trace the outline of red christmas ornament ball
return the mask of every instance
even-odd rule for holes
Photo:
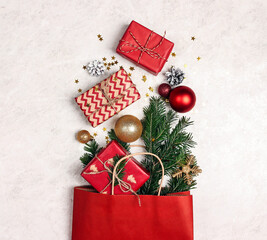
[[[173,109],[178,112],[183,113],[190,111],[194,106],[196,101],[196,97],[195,94],[191,88],[184,86],[180,86],[178,87],[177,87],[171,91],[169,99],[170,104]]]
[[[163,97],[168,98],[170,94],[171,90],[171,86],[169,84],[165,83],[164,83],[160,85],[159,84],[158,91],[159,95]]]

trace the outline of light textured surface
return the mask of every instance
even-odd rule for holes
[[[197,96],[197,104],[193,111],[186,113],[196,122],[192,130],[198,145],[194,152],[204,172],[198,179],[198,189],[194,191],[195,240],[260,240],[267,239],[266,224],[266,158],[266,102],[267,98],[266,67],[266,1],[262,0],[223,1],[219,0],[163,1],[91,1],[49,0],[1,1],[0,8],[1,23],[0,108],[1,123],[0,204],[0,240],[26,240],[71,240],[72,195],[73,187],[85,183],[80,176],[81,166],[79,159],[84,147],[75,140],[75,133],[81,129],[88,129],[91,133],[98,132],[97,140],[105,144],[103,127],[110,128],[119,116],[134,112],[137,117],[142,117],[141,108],[149,102],[145,96],[150,85],[155,88],[165,79],[162,73],[156,77],[137,67],[131,76],[143,96],[141,100],[97,128],[92,129],[74,101],[78,88],[86,90],[102,79],[91,77],[82,69],[83,65],[92,60],[115,55],[121,65],[128,69],[132,64],[115,53],[115,48],[126,27],[133,19],[161,34],[167,29],[167,38],[175,43],[176,58],[170,56],[170,60],[165,66],[163,73],[172,65],[183,68],[187,77],[184,83],[195,91]],[[97,38],[98,33],[103,35],[104,41],[100,42]],[[145,74],[148,79],[145,84],[140,78]],[[74,83],[75,78],[79,80],[79,84]],[[195,41],[190,40],[192,36],[196,37]],[[200,55],[201,61],[195,60]]]

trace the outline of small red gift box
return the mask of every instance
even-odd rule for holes
[[[83,178],[91,184],[98,192],[106,194],[111,194],[111,180],[109,177],[109,170],[113,163],[113,159],[116,155],[123,156],[128,155],[127,151],[120,145],[117,141],[113,140],[106,147],[106,148],[101,150],[97,155],[85,168],[81,174]],[[124,168],[124,172],[125,174],[122,180],[123,184],[119,184],[115,186],[114,191],[115,194],[131,194],[136,191],[149,179],[150,175],[148,171],[136,160],[134,158],[130,158],[126,160],[126,164]]]
[[[174,44],[163,36],[163,37],[157,34],[149,29],[134,21],[132,21],[120,41],[116,50],[118,53],[124,56],[139,65],[140,65],[152,73],[156,75],[161,71],[171,52],[173,48]]]
[[[112,75],[84,93],[75,99],[77,103],[80,107],[86,117],[93,127],[95,127],[108,119],[128,106],[139,99],[140,95],[137,89],[124,69],[122,69]]]

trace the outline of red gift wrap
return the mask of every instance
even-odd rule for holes
[[[132,195],[106,195],[93,192],[89,187],[75,187],[74,192],[73,219],[72,240],[161,240],[169,239],[178,240],[193,240],[193,212],[192,195],[184,193],[184,195],[172,196],[165,196],[143,195],[139,196],[142,204],[140,208],[137,202],[136,196]]]
[[[161,36],[147,28],[136,22],[132,21],[124,34],[117,47],[116,51],[121,55],[136,63],[150,72],[156,75],[161,71],[171,52],[175,44],[165,38],[165,35]]]
[[[93,127],[95,127],[102,123],[131,104],[139,99],[140,95],[137,89],[124,69],[122,69],[117,72],[93,87],[75,99],[77,103],[80,107],[86,117]]]
[[[87,181],[99,192],[105,194],[111,194],[111,180],[109,177],[109,169],[113,164],[113,159],[116,155],[123,156],[128,155],[128,153],[117,141],[113,140],[106,147],[106,148],[101,150],[97,155],[85,168],[81,174],[83,178]],[[149,173],[138,161],[131,157],[126,160],[126,164],[124,168],[124,172],[125,174],[122,180],[123,181],[121,185],[119,184],[115,186],[114,191],[115,194],[131,194],[136,191],[149,179],[150,175]]]

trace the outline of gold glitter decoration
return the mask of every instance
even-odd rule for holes
[[[110,67],[108,65],[107,70],[110,70]]]
[[[76,84],[79,83],[78,79],[76,79],[75,82]]]
[[[142,79],[145,83],[147,79],[146,75],[143,75],[142,78]]]
[[[174,52],[173,52],[170,54],[174,57],[176,57],[176,53]]]
[[[178,170],[171,176],[175,177],[180,178],[183,176],[184,173],[184,181],[190,186],[193,180],[193,176],[197,176],[198,174],[202,172],[202,170],[196,165],[195,158],[193,155],[189,155],[186,160],[186,164],[180,166]]]
[[[193,40],[194,42],[195,38],[194,36],[190,38],[192,39],[190,40]]]
[[[123,66],[120,66],[120,69],[123,69]]]
[[[197,57],[198,62],[201,58],[199,57]]]
[[[111,59],[114,60],[115,60],[115,56],[112,56]]]
[[[84,71],[86,68],[86,66],[84,64],[83,67]]]
[[[149,89],[152,93],[154,89],[150,86]]]
[[[104,58],[101,59],[104,61],[106,61],[107,60],[105,56]]]
[[[82,89],[78,89],[79,94],[81,91],[82,93]]]
[[[141,121],[136,117],[132,115],[124,115],[117,120],[114,130],[117,137],[122,141],[127,143],[136,141],[137,139],[141,137],[142,132],[143,128]]]
[[[113,63],[118,64],[118,61],[117,60]]]
[[[146,93],[146,97],[149,97],[149,95],[150,94]]]
[[[104,127],[103,130],[104,131],[108,130]]]
[[[96,137],[97,135],[96,131],[93,135]]]
[[[128,73],[128,76],[131,77],[131,73]]]
[[[132,71],[136,69],[133,67],[128,68]]]
[[[77,135],[77,139],[79,142],[84,144],[90,141],[91,139],[92,141],[92,136],[90,134],[87,130],[83,130],[79,131]]]

